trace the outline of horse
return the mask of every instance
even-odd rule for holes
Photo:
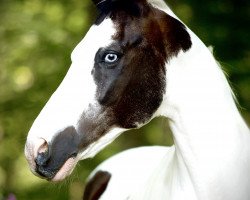
[[[223,71],[211,52],[195,34],[173,13],[163,0],[92,0],[99,11],[98,17],[83,39],[74,49],[71,56],[72,63],[63,81],[51,97],[34,122],[28,134],[25,146],[25,154],[31,170],[36,175],[51,181],[59,181],[70,175],[78,161],[95,156],[99,152],[118,137],[121,133],[127,130],[141,127],[157,116],[164,116],[168,118],[174,141],[174,145],[170,147],[142,147],[126,151],[108,160],[99,166],[91,175],[84,194],[84,199],[167,199],[180,200],[184,199],[195,200],[250,200],[250,180],[248,176],[250,169],[250,132],[248,127],[238,110],[234,95]]]

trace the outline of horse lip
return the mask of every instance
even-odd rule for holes
[[[78,153],[76,152],[75,152],[71,154],[72,155],[68,157],[70,158],[76,158]]]
[[[77,162],[77,161],[76,157],[71,157],[66,160],[66,161],[58,171],[57,171],[53,177],[49,179],[49,181],[56,182],[62,181],[64,179],[69,175],[70,175],[74,168]]]
[[[63,165],[59,167],[54,169],[48,168],[46,170],[46,166],[42,165],[37,167],[35,171],[38,176],[49,181],[55,182],[63,180],[67,176],[72,172],[76,163],[75,161],[77,156],[77,152],[73,152],[69,157],[63,164]],[[64,170],[65,174],[62,174]],[[60,171],[60,177],[58,174]],[[66,171],[65,169],[66,167]]]
[[[42,167],[44,166],[39,166],[36,170],[36,172],[40,177],[49,181],[49,180],[53,179],[53,178],[59,170],[52,170],[54,171],[50,170],[47,170]]]

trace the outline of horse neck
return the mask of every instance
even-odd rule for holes
[[[175,144],[177,159],[184,164],[196,189],[201,190],[197,193],[203,194],[200,199],[206,199],[206,194],[209,189],[213,190],[217,186],[223,185],[228,189],[232,189],[228,184],[230,180],[240,178],[244,183],[244,171],[250,170],[249,131],[249,129],[240,115],[235,104],[232,92],[224,74],[212,54],[194,34],[190,32],[193,44],[192,48],[187,52],[182,52],[175,58],[166,64],[166,94],[162,106],[159,110],[160,114],[169,118]],[[210,199],[216,199],[215,196],[210,196]]]

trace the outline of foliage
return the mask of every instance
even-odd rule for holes
[[[95,10],[90,0],[73,0],[69,1],[63,0],[0,0],[0,7],[0,139],[0,199],[6,199],[12,192],[18,200],[61,199],[80,199],[84,189],[84,181],[92,169],[103,160],[113,154],[127,148],[143,145],[164,145],[173,143],[168,128],[164,119],[159,119],[140,129],[131,131],[122,136],[94,159],[81,162],[71,178],[62,183],[55,185],[39,179],[32,175],[25,160],[23,151],[27,133],[33,121],[46,102],[63,78],[70,64],[70,54],[75,45],[79,42],[89,27],[95,16]],[[250,74],[249,27],[248,23],[249,15],[249,3],[245,0],[200,1],[196,0],[169,0],[170,5],[177,14],[206,44],[214,47],[215,55],[222,64],[237,94],[245,117],[250,123],[250,114],[246,111],[250,109]]]

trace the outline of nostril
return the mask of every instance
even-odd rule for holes
[[[43,142],[39,147],[37,150],[37,155],[35,159],[35,162],[37,166],[44,166],[48,163],[50,156],[49,151],[49,147],[48,143],[44,140],[42,138]]]
[[[44,141],[43,142],[39,148],[38,147],[37,153],[39,154],[43,153],[48,152],[49,147],[47,141],[43,139],[40,139]]]
[[[47,152],[39,153],[38,152],[37,156],[35,160],[35,164],[36,162],[37,166],[46,166],[48,162],[50,157],[48,151]]]

